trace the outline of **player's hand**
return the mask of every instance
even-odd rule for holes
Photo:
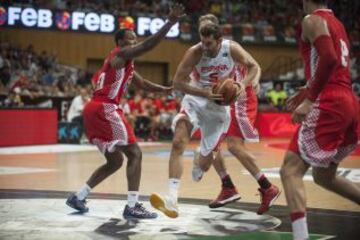
[[[184,6],[182,4],[176,3],[170,8],[170,12],[168,16],[168,20],[172,23],[175,24],[181,17],[185,16],[184,11]]]
[[[237,89],[236,92],[236,99],[237,99],[241,96],[245,94],[245,85],[242,83],[236,82]]]
[[[288,98],[288,99],[286,102],[287,109],[290,111],[294,111],[299,105],[301,103],[305,100],[307,93],[306,86],[302,86],[304,87],[297,88],[297,92],[295,94]]]
[[[292,121],[295,123],[299,123],[303,122],[306,118],[307,114],[312,110],[313,104],[310,100],[306,98],[299,106],[298,105],[292,115]]]
[[[209,90],[206,92],[206,96],[205,97],[210,100],[214,101],[218,101],[220,102],[224,101],[224,98],[222,94],[216,94],[211,91],[213,90]]]

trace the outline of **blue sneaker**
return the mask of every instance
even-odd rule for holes
[[[123,213],[123,217],[126,219],[135,219],[133,218],[140,219],[152,219],[157,218],[157,214],[153,212],[148,211],[142,204],[138,203],[135,203],[137,204],[133,207],[128,207],[130,206],[126,205]]]
[[[73,192],[68,198],[66,202],[66,204],[72,208],[76,209],[77,210],[82,213],[88,212],[89,210],[87,206],[86,208],[86,200],[79,200],[75,194]]]

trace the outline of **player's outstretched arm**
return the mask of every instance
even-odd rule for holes
[[[142,89],[146,91],[155,92],[164,92],[168,94],[171,94],[173,87],[168,87],[157,84],[150,81],[144,78],[138,73],[135,71],[134,70],[134,75],[133,82],[137,87]]]
[[[245,86],[251,85],[255,87],[259,84],[259,82],[261,74],[261,69],[259,65],[255,59],[243,48],[236,42],[232,41],[230,47],[230,49],[231,55],[235,62],[239,63],[247,67],[248,71],[248,72],[243,82]]]
[[[161,39],[164,38],[173,25],[178,21],[178,19],[184,15],[184,9],[183,5],[179,4],[175,4],[171,9],[168,18],[168,20],[162,28],[155,34],[149,37],[142,42],[135,45],[135,46],[131,47],[127,47],[121,50],[118,54],[119,57],[125,60],[135,58],[152,49],[157,45],[159,44]]]

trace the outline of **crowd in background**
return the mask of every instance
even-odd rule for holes
[[[35,52],[31,44],[27,48],[23,49],[9,42],[0,42],[0,95],[6,95],[6,98],[0,101],[0,107],[26,107],[26,103],[21,100],[25,96],[30,98],[45,97],[67,97],[72,98],[81,96],[81,101],[77,100],[80,104],[84,104],[92,93],[91,78],[93,73],[85,69],[59,64],[56,52]],[[295,35],[302,16],[301,1],[295,0],[288,1],[280,0],[261,0],[257,1],[245,0],[240,1],[236,0],[225,1],[217,0],[183,0],[188,12],[187,21],[192,21],[195,25],[199,15],[206,13],[212,13],[218,16],[221,23],[241,24],[248,23],[253,25],[256,30],[270,25],[277,31],[287,35]],[[169,130],[173,116],[179,108],[180,98],[131,91],[121,104],[130,121],[139,132],[137,134],[155,140],[159,138],[160,132]],[[124,0],[120,1],[110,0],[83,0],[77,1],[55,0],[50,1],[40,0],[25,0],[21,1],[7,1],[6,4],[57,9],[106,12],[118,15],[127,15],[166,16],[171,0]],[[261,110],[280,111],[286,110],[285,105],[287,97],[293,93],[295,88],[286,83],[278,81],[263,84],[260,93]],[[359,46],[360,18],[356,15],[360,10],[360,2],[343,0],[339,1],[330,1],[330,5],[347,28],[353,45]],[[360,96],[360,47],[354,47],[352,51],[351,70],[354,91]],[[71,122],[74,117],[68,116],[73,114],[70,106],[67,120]],[[75,118],[82,111],[81,107],[75,110]],[[42,104],[38,105],[48,107],[52,105]]]
[[[141,139],[148,141],[163,140],[167,139],[171,137],[171,124],[174,117],[179,110],[181,98],[174,95],[165,95],[161,93],[150,93],[140,90],[134,91],[130,90],[125,98],[121,98],[120,106],[135,131],[136,136]],[[74,97],[67,112],[67,121],[70,123],[76,123],[83,128],[82,123],[83,122],[82,115],[83,109],[90,98],[88,92],[83,88],[81,88],[79,95]]]
[[[229,23],[235,26],[241,24],[250,24],[257,30],[262,31],[263,28],[273,29],[277,33],[287,36],[295,36],[298,27],[303,15],[302,10],[302,2],[298,0],[259,0],[255,1],[251,0],[230,0],[226,1],[218,0],[178,0],[175,2],[181,2],[186,6],[187,18],[184,20],[192,22],[196,27],[197,20],[200,15],[207,13],[212,13],[219,17],[221,24]],[[15,1],[6,1],[6,4],[48,8],[52,9],[89,12],[92,11],[110,13],[119,16],[150,16],[165,17],[169,9],[169,5],[173,3],[173,0],[81,0],[77,1],[63,0],[19,0]],[[329,5],[344,24],[348,31],[351,39],[355,42],[360,43],[360,18],[357,16],[360,11],[360,1],[338,0],[330,0]]]
[[[171,124],[174,117],[180,108],[181,97],[174,94],[168,96],[161,93],[150,93],[138,90],[135,92],[130,91],[130,97],[122,99],[121,105],[128,119],[134,128],[137,136],[149,140],[159,140],[162,136],[169,137],[171,136]]]
[[[30,107],[53,107],[51,103],[51,98],[66,98],[70,100],[66,116],[60,120],[71,122],[76,122],[81,124],[82,120],[81,116],[84,106],[90,98],[92,91],[91,81],[92,73],[89,71],[59,64],[56,54],[49,54],[43,51],[38,55],[30,44],[25,50],[7,42],[0,42],[0,95],[5,96],[0,102],[0,107],[7,108],[20,108],[29,107],[24,99],[48,98],[50,100]],[[137,135],[150,140],[158,140],[160,135],[167,136],[170,129],[172,119],[179,108],[180,97],[148,93],[141,91],[135,91],[131,89],[121,103],[121,105],[130,122],[138,132]]]
[[[36,53],[31,44],[25,49],[20,48],[12,43],[6,42],[0,42],[0,93],[14,92],[23,95],[29,96],[33,98],[40,96],[48,96],[59,97],[74,96],[79,90],[79,86],[89,87],[90,85],[91,73],[80,69],[59,64],[58,59],[55,53],[47,53],[45,50],[40,53]]]

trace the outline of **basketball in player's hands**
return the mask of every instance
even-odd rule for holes
[[[222,94],[224,99],[223,101],[214,101],[218,104],[223,105],[229,105],[235,101],[236,101],[237,97],[237,92],[239,87],[234,81],[234,79],[230,78],[229,78],[221,81],[214,85],[212,90],[214,94]]]

